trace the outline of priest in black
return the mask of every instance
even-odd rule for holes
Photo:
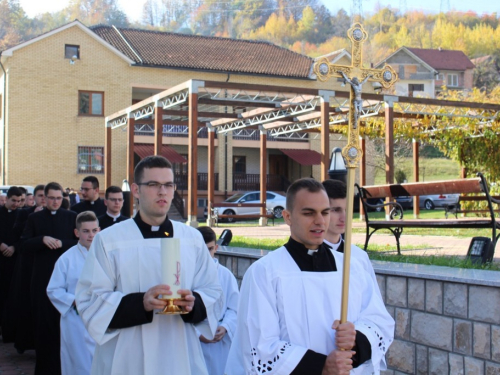
[[[4,328],[3,316],[3,312],[6,308],[5,304],[7,300],[17,255],[17,252],[15,246],[16,238],[13,230],[17,215],[19,206],[23,192],[19,188],[14,186],[9,188],[5,205],[0,208],[0,325]]]
[[[124,202],[123,192],[120,187],[115,186],[111,186],[106,189],[104,203],[108,209],[104,215],[98,217],[100,229],[103,230],[117,223],[128,219],[128,217],[121,214],[121,212]]]
[[[77,213],[72,211],[61,209],[63,197],[63,188],[59,183],[51,182],[45,186],[44,193],[45,193],[46,209],[29,215],[23,236],[25,252],[33,255],[33,270],[31,280],[31,306],[34,316],[34,332],[36,356],[35,374],[61,375],[60,356],[60,331],[59,327],[60,315],[47,297],[46,291],[55,263],[61,254],[78,242],[74,232]]]
[[[72,206],[71,210],[77,213],[77,214],[86,211],[91,211],[95,213],[97,217],[104,215],[106,212],[106,207],[103,200],[99,196],[99,183],[98,179],[94,176],[87,176],[82,180],[81,188],[82,200],[78,203]]]

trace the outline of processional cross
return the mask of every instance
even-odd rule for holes
[[[350,269],[351,237],[352,229],[355,171],[362,156],[362,151],[359,145],[359,121],[363,104],[361,96],[362,85],[368,81],[378,82],[385,88],[391,88],[399,78],[391,66],[385,65],[382,69],[362,68],[362,46],[369,36],[360,23],[354,23],[347,33],[351,41],[352,51],[351,56],[352,62],[351,66],[331,64],[326,57],[318,60],[313,67],[314,72],[320,81],[326,81],[333,76],[343,78],[345,82],[350,84],[350,98],[348,142],[341,152],[346,162],[347,172],[347,201],[344,242],[344,265],[342,295],[341,322],[347,322],[348,293]]]

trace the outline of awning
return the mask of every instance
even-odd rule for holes
[[[187,162],[187,159],[185,158],[172,148],[164,144],[161,149],[161,155],[168,159],[172,163],[182,163]],[[148,156],[154,155],[154,144],[150,144],[134,143],[134,152],[142,159]]]
[[[321,164],[321,154],[316,151],[312,150],[304,149],[281,149],[279,150],[295,161],[302,165],[317,165]]]

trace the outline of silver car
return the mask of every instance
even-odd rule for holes
[[[435,195],[424,195],[420,196],[420,201],[419,206],[428,210],[431,210],[437,207],[446,207],[449,205],[454,205],[458,203],[460,194],[437,194]],[[395,198],[398,203],[404,208],[413,208],[413,197],[409,196],[402,196]]]
[[[273,213],[276,218],[282,218],[282,212],[286,206],[286,197],[274,192],[266,192],[266,208]],[[228,203],[260,203],[260,191],[253,191],[251,192],[239,193],[235,194],[224,201]],[[260,207],[218,207],[217,209],[219,214],[233,215],[256,214],[260,214]],[[228,218],[227,221],[230,222],[234,221],[234,218]],[[207,215],[207,211],[205,208],[205,218]]]

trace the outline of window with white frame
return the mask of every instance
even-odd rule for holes
[[[456,74],[448,74],[447,77],[447,86],[452,87],[458,87],[458,75]]]
[[[444,81],[445,79],[445,75],[443,73],[439,73],[437,77],[437,80],[440,81]]]
[[[78,146],[78,158],[77,173],[82,173],[103,174],[104,172],[104,148],[97,146]]]

